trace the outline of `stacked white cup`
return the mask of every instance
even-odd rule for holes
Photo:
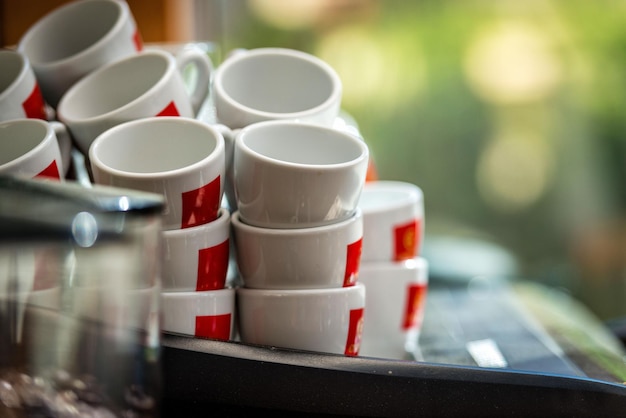
[[[359,202],[359,207],[363,214],[363,252],[359,279],[367,289],[367,310],[365,316],[361,348],[361,354],[365,356],[392,358],[404,358],[414,353],[417,345],[425,308],[425,301],[428,285],[428,262],[419,256],[424,234],[424,216],[423,193],[419,187],[408,182],[380,180],[366,183]]]
[[[156,193],[165,196],[166,205],[163,216],[161,280],[162,292],[162,328],[166,332],[230,341],[235,336],[235,290],[225,286],[229,258],[230,212],[220,205],[222,199],[225,168],[224,140],[221,134],[208,124],[190,118],[161,116],[126,122],[106,131],[96,138],[91,146],[89,155],[95,183]]]

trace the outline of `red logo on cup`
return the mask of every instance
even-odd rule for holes
[[[230,339],[231,319],[231,313],[218,315],[197,316],[195,320],[195,336],[200,337],[210,338],[228,341]]]
[[[417,220],[413,220],[408,223],[396,226],[394,230],[395,245],[394,258],[395,261],[399,261],[414,258],[417,254],[419,231],[419,224]]]
[[[229,252],[229,239],[215,246],[199,250],[198,255],[198,267],[196,291],[214,290],[224,288],[227,273]]]
[[[407,296],[405,308],[405,314],[404,321],[402,325],[402,330],[407,330],[417,328],[421,325],[422,316],[425,306],[425,300],[427,289],[427,284],[410,284],[407,289]]]
[[[56,160],[53,160],[47,167],[35,176],[37,178],[50,178],[58,180],[61,178],[56,162]]]
[[[344,354],[347,356],[357,356],[359,352],[363,327],[363,320],[364,308],[350,310],[349,326],[347,339]]]
[[[197,189],[182,193],[182,217],[181,228],[187,228],[207,223],[216,219],[220,203],[220,176],[217,176],[213,181]]]
[[[44,101],[38,84],[36,82],[32,91],[26,100],[22,103],[22,107],[24,111],[27,118],[36,118],[46,120],[47,118]]]
[[[156,115],[157,117],[162,116],[180,116],[180,114],[174,102],[172,100],[167,106]]]
[[[140,52],[143,48],[143,44],[142,40],[141,35],[138,29],[136,29],[133,35],[133,36],[132,40],[134,45],[137,52]]]
[[[347,287],[352,286],[357,282],[360,263],[362,250],[362,238],[357,241],[348,245],[347,247],[346,262],[346,270],[345,268],[343,287]]]

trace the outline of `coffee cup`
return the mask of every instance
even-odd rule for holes
[[[162,328],[164,332],[203,338],[215,339],[228,341],[233,339],[235,334],[235,288],[226,288],[217,290],[194,292],[161,292],[163,323]]]
[[[15,119],[7,121],[0,122],[0,174],[32,178],[45,178],[57,180],[63,180],[66,169],[66,165],[61,154],[59,142],[69,143],[69,136],[64,126],[57,122],[48,122],[38,119]],[[69,165],[69,153],[68,160]]]
[[[240,338],[242,342],[251,344],[355,356],[359,355],[359,349],[363,324],[363,314],[365,306],[365,287],[358,282],[355,286],[327,289],[305,289],[293,290],[237,288],[237,295]]]
[[[401,359],[411,357],[406,353],[411,353],[417,345],[425,310],[425,302],[428,286],[428,262],[422,258],[415,258],[399,262],[367,262],[362,264],[359,280],[366,288],[366,308],[361,345],[361,355],[366,356]]]
[[[123,122],[147,117],[162,116],[179,116],[194,118],[202,102],[207,97],[212,65],[206,53],[198,48],[185,48],[176,57],[168,52],[152,49],[115,61],[94,71],[73,85],[63,96],[58,105],[57,113],[60,120],[67,125],[77,146],[83,153],[88,154],[90,146],[95,138],[105,131]],[[180,72],[191,64],[197,71],[197,77],[190,94]]]
[[[18,50],[29,58],[40,85],[42,94],[46,102],[55,108],[65,91],[77,81],[94,70],[110,62],[135,53],[142,49],[142,40],[127,2],[119,0],[80,0],[65,4],[51,11],[31,26],[19,41]]]
[[[411,183],[399,181],[374,181],[365,183],[358,205],[363,212],[363,219],[364,231],[362,260],[366,262],[377,261],[399,261],[419,256],[424,232],[424,207],[422,190],[417,186]]]
[[[96,139],[90,149],[89,157],[95,183],[105,185],[145,191],[160,194],[165,197],[165,209],[163,213],[163,229],[187,228],[213,221],[217,218],[223,192],[224,164],[224,141],[222,135],[209,125],[191,118],[177,117],[153,117],[126,122],[107,130]]]
[[[13,50],[0,50],[0,66],[3,70],[0,73],[0,121],[23,118],[36,118],[44,120],[48,120],[48,114],[42,94],[31,65],[27,57],[21,53]]]
[[[242,129],[236,137],[233,162],[235,192],[241,220],[250,225],[266,228],[302,228],[326,225],[341,221],[353,216],[365,181],[369,153],[367,145],[360,139],[348,133],[313,124],[290,121],[268,121],[254,124]]]
[[[351,217],[343,221],[318,227],[278,229],[272,228],[261,228],[246,224],[240,220],[239,212],[234,212],[231,218],[234,236],[238,269],[245,286],[249,288],[276,289],[299,289],[334,288],[352,286],[357,282],[360,262],[362,237],[362,214],[357,210]]]
[[[163,256],[161,270],[162,287],[164,291],[201,291],[225,288],[229,259],[230,214],[226,208],[221,208],[218,217],[214,221],[188,228],[166,230],[162,232]]]

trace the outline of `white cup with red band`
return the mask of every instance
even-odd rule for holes
[[[95,140],[90,150],[89,157],[95,183],[111,186],[139,190],[160,194],[165,197],[165,209],[163,215],[163,229],[187,228],[207,223],[217,219],[223,193],[224,164],[224,141],[222,135],[209,125],[191,118],[177,117],[151,117],[123,123],[106,131]]]
[[[81,0],[71,2],[56,8],[44,16],[31,26],[19,41],[17,49],[28,57],[40,84],[42,94],[47,103],[56,108],[61,97],[75,82],[94,70],[110,62],[138,52],[142,49],[142,40],[127,2],[120,0]]]
[[[58,118],[67,125],[78,147],[86,155],[91,144],[98,135],[122,122],[156,116],[180,116],[194,118],[200,106],[209,93],[209,85],[212,69],[212,65],[207,53],[199,48],[184,48],[176,56],[164,51],[152,49],[115,61],[94,71],[79,81],[66,92],[59,103],[57,110]],[[182,71],[189,66],[195,68],[197,76],[192,86],[187,86],[182,76]]]
[[[233,339],[235,334],[235,321],[236,307],[235,300],[236,294],[234,288],[224,288],[224,289],[196,292],[162,292],[162,313],[163,319],[162,326],[163,332],[181,334],[190,336],[228,341]]]
[[[33,70],[26,56],[19,52],[11,50],[0,50],[0,67],[2,70],[0,73],[0,121],[23,118],[36,118],[44,120],[48,119],[47,109]]]
[[[326,225],[341,221],[353,216],[365,181],[369,152],[367,145],[360,138],[345,132],[318,125],[293,121],[268,121],[254,124],[242,129],[236,137],[234,148],[234,184],[240,219],[247,224],[265,228],[302,228]]]
[[[17,119],[0,122],[0,174],[31,178],[44,178],[58,180],[64,180],[65,169],[58,138],[66,138],[61,141],[69,141],[69,136],[63,125],[57,122],[48,122],[38,119]]]
[[[227,209],[221,207],[217,219],[211,222],[189,228],[165,230],[162,234],[163,254],[161,268],[161,275],[163,291],[200,291],[221,289],[225,287],[229,258],[230,215]]]
[[[406,357],[407,351],[413,350],[417,343],[425,311],[425,303],[428,286],[428,264],[426,260],[420,257],[399,262],[368,262],[362,264],[359,281],[367,288],[366,309],[361,345],[361,355],[368,356],[400,359]]]
[[[375,181],[367,183],[364,187],[358,204],[363,212],[363,219],[364,231],[362,261],[366,262],[375,261],[399,261],[419,256],[423,239],[424,229],[424,207],[422,190],[417,186],[411,183],[399,181]]]
[[[241,341],[251,344],[355,356],[359,355],[359,350],[363,325],[363,316],[366,306],[365,287],[358,282],[355,286],[326,289],[309,289],[287,290],[237,288],[239,331]]]
[[[249,288],[286,289],[334,288],[352,286],[357,282],[360,261],[363,232],[361,211],[357,210],[351,217],[346,220],[324,226],[298,229],[285,229],[261,228],[245,224],[241,220],[238,212],[234,212],[231,218],[235,244],[238,269],[245,286]]]

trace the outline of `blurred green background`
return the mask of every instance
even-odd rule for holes
[[[626,1],[588,0],[433,0],[409,1],[387,0],[226,0],[220,5],[220,47],[226,54],[230,49],[276,46],[298,49],[320,56],[337,70],[344,84],[343,109],[354,117],[374,156],[380,179],[401,180],[417,184],[424,191],[426,214],[426,245],[441,236],[464,237],[492,243],[512,253],[518,262],[517,277],[563,288],[604,319],[626,315],[626,165]],[[463,262],[451,257],[452,268],[464,269]]]

